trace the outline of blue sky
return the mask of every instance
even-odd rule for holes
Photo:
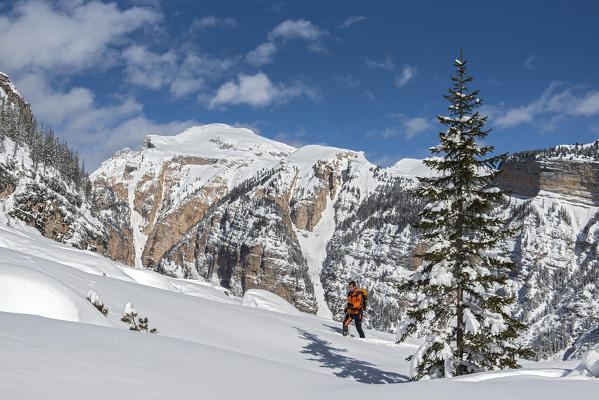
[[[440,128],[434,116],[447,110],[443,95],[449,87],[453,61],[462,46],[474,80],[471,87],[479,89],[492,132],[487,141],[501,151],[518,151],[566,143],[589,142],[599,138],[599,1],[463,1],[375,2],[353,1],[171,1],[147,0],[112,2],[72,0],[52,1],[0,2],[0,70],[8,74],[42,120],[79,151],[92,168],[124,146],[138,148],[145,134],[175,134],[194,124],[218,122],[250,127],[261,135],[295,145],[318,143],[364,151],[371,161],[387,166],[404,157],[426,157],[428,148],[437,142]]]

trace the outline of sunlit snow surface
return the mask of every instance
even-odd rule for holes
[[[216,397],[224,399],[365,399],[429,398],[458,399],[562,399],[574,396],[591,399],[599,392],[599,380],[583,374],[569,374],[577,362],[530,365],[520,371],[502,371],[446,380],[406,383],[407,362],[403,359],[419,346],[416,340],[397,346],[391,334],[367,331],[367,340],[342,337],[339,323],[323,318],[292,311],[291,306],[273,294],[250,290],[244,300],[230,296],[228,290],[199,281],[184,281],[124,266],[89,252],[77,250],[51,241],[26,228],[3,228],[0,233],[0,399],[168,399]],[[132,332],[120,320],[123,306],[130,301],[141,317],[148,317],[150,326],[161,331],[156,335]],[[104,317],[84,298],[91,288],[95,291],[109,310],[108,317]]]

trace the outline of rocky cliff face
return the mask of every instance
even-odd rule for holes
[[[95,197],[104,217],[120,228],[123,238],[133,244],[134,259],[130,264],[139,267],[151,268],[166,274],[183,278],[201,278],[219,283],[239,295],[251,288],[263,288],[274,292],[306,311],[330,315],[329,305],[337,305],[321,274],[323,262],[327,256],[327,244],[336,230],[336,225],[349,217],[362,201],[380,186],[392,184],[393,173],[379,173],[381,169],[369,163],[361,153],[321,146],[308,146],[298,149],[260,137],[247,130],[214,124],[193,128],[174,137],[149,136],[145,141],[140,152],[122,151],[104,163],[93,175]],[[122,249],[114,255],[123,259]]]
[[[347,158],[356,157],[355,153],[333,150],[328,160],[298,155],[292,147],[260,137],[247,130],[214,124],[193,128],[175,137],[148,136],[140,152],[122,151],[106,162],[93,175],[95,196],[103,215],[121,228],[122,236],[133,243],[131,265],[155,269],[179,277],[200,277],[218,282],[238,295],[250,288],[266,288],[291,301],[302,309],[313,312],[317,310],[313,286],[307,274],[308,269],[294,229],[311,231],[321,218],[322,212],[335,194],[341,178],[340,167]]]
[[[550,159],[536,158],[528,158],[524,159],[513,157],[502,164],[503,173],[498,177],[498,185],[503,188],[521,196],[532,197],[537,196],[541,191],[551,192],[569,199],[591,205],[599,203],[599,162],[588,160],[573,160],[554,158]]]
[[[599,210],[598,186],[599,170],[599,141],[586,145],[564,146],[515,154],[502,164],[503,173],[499,177],[497,186],[512,190],[514,195],[507,209],[513,224],[521,229],[515,240],[504,245],[523,268],[513,286],[519,302],[515,310],[531,327],[528,336],[529,343],[543,358],[557,355],[564,358],[577,357],[599,338],[599,266],[597,261]]]

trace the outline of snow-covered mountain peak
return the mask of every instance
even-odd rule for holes
[[[273,158],[278,159],[291,154],[296,148],[261,136],[246,128],[239,128],[224,124],[209,124],[205,125],[192,127],[175,136],[169,136],[149,135],[144,142],[143,150],[150,150],[162,153],[211,158],[248,157]]]
[[[368,163],[363,152],[358,152],[350,150],[338,148],[330,146],[316,145],[306,145],[296,150],[287,158],[287,162],[292,165],[298,166],[301,169],[310,168],[320,161],[331,162],[346,159]]]
[[[401,175],[412,177],[429,177],[437,175],[434,171],[425,165],[422,159],[405,158],[400,160],[392,166],[386,169],[392,172]]]

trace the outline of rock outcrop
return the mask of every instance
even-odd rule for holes
[[[583,202],[590,205],[599,204],[599,162],[587,160],[547,159],[527,158],[523,159],[515,157],[509,159],[501,165],[503,171],[498,178],[498,186],[505,190],[510,190],[515,194],[527,197],[533,197],[538,195],[540,191],[550,192],[571,200]]]

